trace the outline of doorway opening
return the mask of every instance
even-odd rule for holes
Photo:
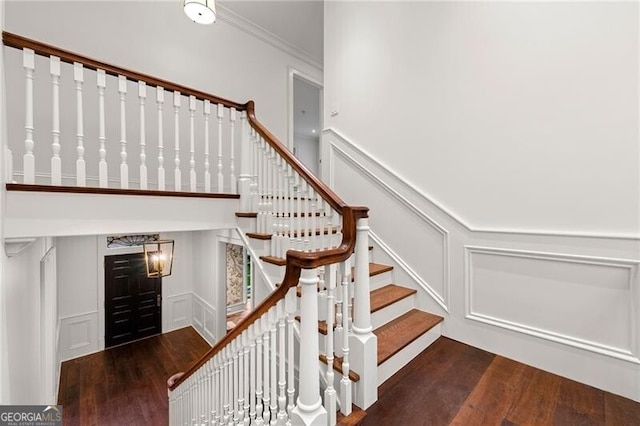
[[[232,329],[243,319],[250,314],[253,307],[252,304],[251,289],[252,285],[251,279],[250,262],[249,256],[244,246],[230,243],[225,243],[225,259],[226,305],[227,315],[226,319],[228,332]]]
[[[320,136],[322,129],[322,88],[321,84],[295,71],[290,72],[292,96],[292,106],[290,110],[290,128],[289,143],[294,155],[315,175],[319,177],[320,165]]]
[[[162,333],[161,321],[162,315],[161,309],[162,301],[162,278],[147,278],[144,253],[128,254],[105,256],[105,347],[108,348]]]

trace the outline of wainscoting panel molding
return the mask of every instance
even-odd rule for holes
[[[60,319],[60,338],[59,342],[60,360],[64,361],[93,353],[100,350],[98,339],[98,311],[81,314],[67,317]]]
[[[484,323],[638,364],[638,339],[636,325],[638,318],[638,260],[607,258],[487,247],[465,246],[465,318]]]
[[[165,296],[165,300],[163,302],[163,333],[182,328],[191,325],[192,310],[192,302],[191,304],[192,292],[182,294],[169,296]]]
[[[216,342],[216,309],[195,293],[192,293],[193,314],[192,323],[194,327],[209,344],[212,345]]]

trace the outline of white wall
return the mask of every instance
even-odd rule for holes
[[[193,233],[193,316],[193,327],[212,345],[221,335],[220,327],[225,323],[224,294],[219,287],[224,286],[224,282],[219,282],[217,271],[220,265],[217,260],[216,237],[218,231],[208,230]]]
[[[286,137],[287,77],[289,66],[299,69],[321,80],[322,71],[258,38],[250,35],[222,19],[212,25],[204,26],[193,23],[184,14],[180,1],[125,1],[121,2],[103,1],[80,2],[74,1],[8,1],[6,8],[6,30],[45,42],[111,63],[175,82],[242,103],[255,99],[258,117],[273,133],[284,141]],[[48,67],[40,71],[48,74]],[[171,104],[167,102],[167,109],[171,110]],[[93,80],[85,85],[96,84]]]
[[[400,176],[457,216],[471,228],[636,236],[640,235],[640,157],[638,141],[638,4],[634,2],[597,3],[445,2],[325,2],[325,125],[348,137]],[[337,108],[337,117],[328,113]]]
[[[40,319],[40,261],[45,254],[47,249],[44,239],[38,239],[21,253],[5,261],[6,268],[3,285],[6,290],[6,298],[11,302],[6,305],[7,337],[7,347],[8,362],[10,366],[8,376],[3,376],[2,381],[7,383],[10,390],[10,398],[8,402],[12,404],[29,404],[44,403],[40,399],[41,394]]]

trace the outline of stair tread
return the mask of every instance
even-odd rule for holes
[[[359,424],[366,417],[367,413],[365,411],[354,405],[353,404],[351,414],[345,417],[342,413],[338,411],[336,422],[337,420],[336,426],[355,426]]]
[[[279,266],[285,266],[286,264],[286,259],[272,256],[260,256],[260,259],[268,263],[270,263]]]
[[[396,285],[397,284],[389,284],[385,286],[372,291],[370,294],[370,304],[372,313],[382,309],[392,304],[416,293],[417,290]]]
[[[257,217],[257,213],[255,212],[236,212],[235,215],[239,218],[255,218]]]
[[[369,276],[372,277],[389,271],[393,270],[393,266],[371,262],[370,264],[369,262]],[[355,281],[355,268],[352,267],[352,271],[351,273],[352,277],[352,281]]]
[[[339,357],[335,357],[333,362],[333,366],[334,370],[342,374],[342,370],[343,358]],[[350,369],[349,376],[350,380],[354,382],[358,382],[360,378],[359,374],[356,373]],[[327,365],[327,358],[325,354],[320,354],[319,357],[320,361]]]
[[[379,366],[419,337],[441,322],[443,318],[439,316],[415,309],[412,310],[393,320],[388,323],[383,325],[374,331],[378,339],[378,352],[377,356]]]
[[[247,237],[255,239],[264,240],[270,240],[272,236],[272,234],[261,233],[253,232],[250,232],[246,233]]]

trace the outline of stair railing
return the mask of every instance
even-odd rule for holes
[[[25,95],[10,98],[14,109],[24,106],[24,139],[21,171],[8,163],[9,181],[22,177],[22,184],[147,190],[203,192],[239,192],[241,210],[257,212],[257,231],[271,238],[270,259],[286,265],[282,284],[182,376],[172,382],[169,392],[170,424],[275,424],[334,425],[338,394],[343,415],[351,411],[352,384],[348,376],[353,366],[361,376],[355,403],[365,409],[377,396],[376,343],[371,327],[369,304],[367,207],[350,207],[310,172],[256,119],[253,101],[242,104],[3,31],[4,46],[21,50]],[[323,316],[335,314],[336,330],[325,349],[327,359],[342,357],[341,378],[337,389],[331,379],[324,393],[324,407],[319,385],[318,292],[320,270],[323,274]],[[49,65],[51,108],[46,107],[36,82],[36,68],[45,64]],[[89,79],[84,80],[87,69],[95,75],[96,101],[92,111],[85,101]],[[61,102],[65,71],[73,75],[71,105]],[[295,313],[300,313],[299,354],[296,360],[294,348]],[[117,107],[107,115],[107,89],[117,90]],[[137,95],[137,110],[132,114],[126,97],[132,88]],[[355,253],[356,284],[352,284],[351,259]],[[137,122],[137,137],[130,138],[131,121]],[[61,132],[72,123],[76,131],[72,136]],[[173,173],[166,159],[173,148]],[[333,377],[332,362],[327,363],[326,377]],[[73,161],[61,161],[70,152],[75,153]],[[211,133],[217,133],[216,145],[210,145]],[[296,287],[300,286],[301,297],[297,308]],[[148,88],[155,88],[155,103],[146,101],[154,97]],[[19,138],[9,129],[9,141]],[[171,114],[165,114],[165,103],[172,107]],[[41,123],[50,118],[50,131]],[[173,138],[165,138],[166,131],[173,131]],[[188,172],[181,166],[188,157]],[[89,114],[97,118],[93,129]],[[210,132],[213,119],[218,131]],[[188,150],[183,133],[187,127]],[[6,55],[5,68],[13,61]],[[66,170],[64,164],[73,164],[73,170]],[[236,162],[241,161],[238,176]],[[9,161],[16,156],[8,152]],[[117,121],[106,121],[113,115]],[[87,130],[95,135],[86,137]]]
[[[44,43],[4,31],[5,58],[7,95],[12,105],[8,122],[10,174],[6,181],[24,184],[209,193],[237,193],[238,129],[246,119],[246,106],[235,102],[159,78],[113,65]],[[24,78],[18,78],[17,68],[21,65],[24,70]],[[18,110],[24,111],[24,116],[18,116]],[[24,96],[18,92],[22,85]]]

